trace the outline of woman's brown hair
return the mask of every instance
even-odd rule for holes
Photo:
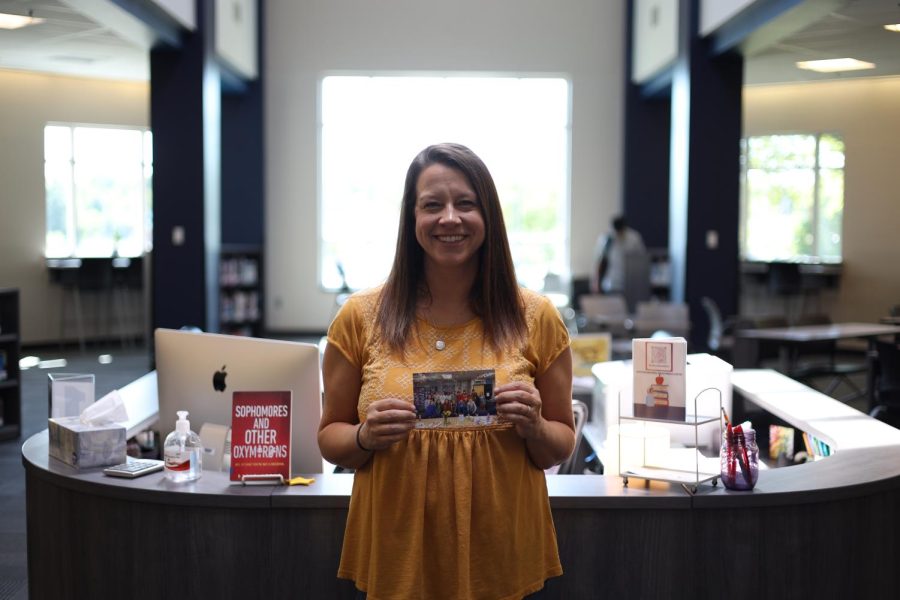
[[[440,164],[458,170],[465,176],[477,195],[485,226],[485,238],[479,253],[479,270],[470,295],[472,310],[483,319],[484,330],[491,345],[497,350],[522,343],[528,332],[499,199],[493,179],[481,159],[466,147],[458,144],[445,143],[430,146],[421,151],[411,163],[406,176],[395,255],[391,271],[380,295],[377,317],[377,326],[386,344],[393,350],[402,354],[415,324],[417,299],[424,290],[424,253],[415,236],[415,209],[419,176],[431,164]]]

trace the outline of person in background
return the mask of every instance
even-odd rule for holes
[[[543,469],[565,460],[573,452],[572,365],[568,334],[556,308],[546,297],[518,287],[497,192],[487,167],[470,149],[456,144],[438,144],[420,152],[407,170],[394,263],[385,285],[352,294],[330,325],[323,363],[325,398],[318,443],[327,461],[356,469],[338,576],[354,581],[358,589],[374,598],[519,598],[542,589],[547,578],[562,575]],[[417,428],[413,404],[412,373],[495,369],[497,420],[451,420],[449,426]],[[421,568],[437,554],[441,570]]]
[[[639,232],[627,226],[624,216],[617,216],[612,221],[612,231],[599,237],[594,252],[594,266],[591,276],[591,292],[596,293],[624,293],[626,286],[627,260],[630,255],[645,254],[646,250],[643,239]]]

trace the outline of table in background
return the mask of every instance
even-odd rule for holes
[[[753,365],[743,364],[735,366],[756,366],[754,357],[756,356],[759,342],[773,342],[779,345],[779,370],[783,373],[791,373],[794,367],[795,357],[794,349],[805,344],[826,341],[835,341],[845,339],[868,339],[869,347],[866,358],[867,363],[866,392],[871,407],[874,401],[872,397],[874,373],[873,362],[874,340],[880,336],[891,335],[900,335],[900,326],[885,324],[852,322],[815,325],[739,330],[736,334],[737,342],[754,345],[752,350],[744,349],[744,361],[753,362]]]

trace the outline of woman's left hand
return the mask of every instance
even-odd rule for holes
[[[513,424],[519,436],[525,439],[537,437],[545,421],[541,413],[542,405],[540,393],[536,387],[529,383],[519,381],[505,384],[495,388],[494,392],[498,416]]]

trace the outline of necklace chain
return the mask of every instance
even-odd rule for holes
[[[446,347],[446,343],[439,331],[437,327],[431,320],[429,317],[430,315],[430,310],[426,309],[422,314],[423,317],[434,332],[436,340],[434,346],[437,351],[443,351]]]

